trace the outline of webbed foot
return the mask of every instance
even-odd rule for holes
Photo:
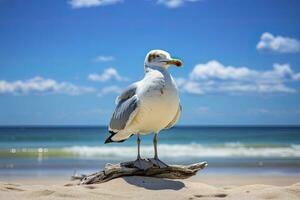
[[[157,158],[152,158],[150,159],[149,159],[154,166],[156,166],[160,168],[168,167],[168,165],[159,159]]]
[[[139,169],[144,170],[144,171],[152,167],[153,167],[153,163],[145,159],[138,158],[138,159],[134,161],[134,167],[138,168]]]

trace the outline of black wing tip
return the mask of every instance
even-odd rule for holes
[[[117,141],[113,141],[112,138],[116,133],[117,135],[117,132],[109,131],[109,132],[111,135],[105,140],[104,144],[115,142],[116,142],[120,143],[125,141],[127,139]]]
[[[114,142],[111,138],[118,132],[114,132],[110,130],[109,129],[109,133],[112,134],[105,140],[104,144],[105,144],[109,143]]]
[[[112,141],[111,137],[109,137],[105,140],[104,144],[110,143],[115,141]]]

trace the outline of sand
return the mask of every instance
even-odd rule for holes
[[[185,180],[172,180],[144,177],[128,177],[115,179],[103,184],[85,185],[77,185],[77,181],[68,181],[66,177],[57,177],[32,179],[28,178],[19,179],[17,178],[4,180],[2,177],[0,184],[0,199],[10,200],[11,199],[21,200],[36,199],[48,199],[55,200],[80,199],[84,200],[93,199],[106,199],[110,200],[129,199],[149,200],[170,199],[202,200],[211,199],[222,199],[252,200],[265,199],[296,200],[300,200],[300,181],[299,176],[261,176],[218,175],[214,176],[198,176]]]

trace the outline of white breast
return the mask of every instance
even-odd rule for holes
[[[161,71],[154,70],[147,73],[145,77],[142,81],[142,86],[137,93],[141,104],[140,105],[139,110],[134,120],[129,128],[138,133],[145,134],[153,132],[158,132],[163,129],[172,121],[176,114],[178,109],[179,103],[179,99],[176,86],[174,81],[169,73],[165,70]]]

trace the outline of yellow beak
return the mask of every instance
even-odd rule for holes
[[[183,63],[181,60],[177,59],[172,59],[166,62],[168,64],[174,65],[178,67],[180,67],[184,64]]]

